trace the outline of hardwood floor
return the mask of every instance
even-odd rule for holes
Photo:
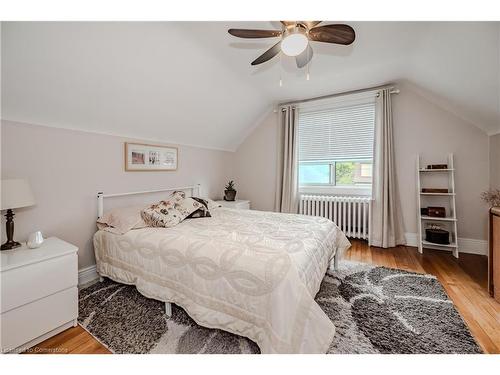
[[[110,354],[111,352],[80,326],[70,328],[54,336],[31,348],[23,354]]]
[[[467,324],[471,332],[486,353],[500,353],[500,304],[490,297],[487,291],[487,258],[482,256],[466,254],[461,254],[458,261],[450,253],[436,250],[425,250],[423,255],[418,254],[416,248],[403,246],[387,249],[368,247],[366,242],[353,240],[351,249],[347,252],[346,259],[417,272],[433,274],[439,279]],[[109,351],[80,326],[67,330],[41,343],[29,351],[33,353],[85,353],[94,354],[109,353]]]

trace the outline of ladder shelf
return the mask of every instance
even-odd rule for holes
[[[455,176],[454,158],[453,154],[449,154],[447,160],[447,168],[443,169],[429,169],[424,166],[422,162],[421,155],[417,155],[416,165],[417,197],[417,224],[418,228],[417,239],[418,252],[422,253],[424,247],[446,250],[451,250],[454,257],[459,258],[457,222],[456,203]],[[444,226],[450,233],[450,244],[441,244],[428,241],[425,238],[425,225],[430,225],[432,222],[435,225]],[[430,187],[426,185],[431,178],[439,179],[441,185],[446,177],[448,193],[428,193],[422,192],[422,187]],[[421,208],[438,205],[445,206],[447,217],[438,217],[422,215]]]

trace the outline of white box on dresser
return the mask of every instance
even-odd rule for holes
[[[78,268],[77,247],[55,237],[49,237],[38,249],[29,249],[24,245],[15,249],[0,252],[1,259],[0,268],[1,294],[0,309],[1,353],[20,352],[64,330],[77,324],[78,308]]]
[[[224,207],[236,209],[246,209],[246,210],[250,209],[250,201],[248,200],[237,200],[233,201],[217,200],[219,201],[215,201],[220,204]]]

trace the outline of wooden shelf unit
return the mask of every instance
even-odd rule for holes
[[[422,165],[421,156],[417,154],[416,165],[417,197],[417,224],[418,228],[417,239],[418,252],[423,253],[423,247],[446,250],[452,250],[453,256],[459,257],[456,205],[455,175],[454,159],[453,154],[449,154],[447,164],[449,168],[443,169],[427,169]],[[450,231],[450,244],[438,244],[424,240],[425,232],[425,224],[430,222],[441,222],[448,225],[446,229]],[[426,193],[422,192],[422,183],[426,180],[426,176],[439,174],[447,175],[448,189],[448,193]],[[421,214],[421,208],[435,205],[434,200],[439,198],[447,200],[446,208],[448,217],[432,217]]]

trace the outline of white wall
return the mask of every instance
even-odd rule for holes
[[[453,115],[417,93],[410,84],[400,84],[401,94],[393,96],[393,111],[395,126],[394,132],[396,147],[396,165],[406,232],[416,233],[416,211],[415,170],[416,154],[423,153],[431,160],[437,162],[444,161],[448,153],[455,153],[456,171],[457,206],[459,225],[459,236],[463,238],[487,240],[487,212],[485,204],[479,198],[480,193],[488,188],[489,172],[488,136],[477,127]],[[236,153],[235,174],[238,182],[243,181],[245,186],[244,196],[251,200],[254,207],[264,210],[274,210],[274,191],[269,187],[275,184],[276,174],[276,142],[277,126],[276,115],[272,114],[263,120],[251,135],[241,144]]]
[[[252,209],[269,211],[274,209],[275,190],[276,186],[277,160],[276,146],[278,141],[278,129],[277,125],[278,117],[277,113],[270,112],[240,146],[235,154],[234,161],[236,166],[234,170],[235,180],[237,186],[238,198],[251,200]]]
[[[490,144],[489,149],[490,147],[490,188],[495,189],[500,189],[500,133],[489,137]]]
[[[97,204],[95,195],[99,191],[114,193],[172,187],[188,186],[198,183],[202,184],[207,194],[215,198],[221,196],[224,184],[231,177],[233,153],[185,146],[179,146],[179,159],[178,170],[174,172],[124,172],[124,142],[130,139],[84,132],[2,121],[1,136],[2,179],[9,178],[27,178],[33,189],[36,201],[36,206],[15,210],[15,240],[24,241],[30,232],[40,230],[47,236],[57,236],[79,247],[79,269],[95,264],[92,243],[92,236],[96,229],[95,225]],[[2,216],[2,243],[5,239],[4,229],[4,219]],[[153,196],[140,198],[151,201]],[[134,205],[140,199],[134,198]]]
[[[458,225],[459,237],[465,238],[487,240],[487,208],[480,198],[480,193],[488,188],[489,172],[488,136],[477,127],[455,116],[413,91],[410,85],[400,85],[401,93],[393,97],[393,109],[396,164],[406,232],[416,233],[415,155],[419,153],[423,155],[430,161],[444,161],[447,153],[454,153],[455,158]]]

